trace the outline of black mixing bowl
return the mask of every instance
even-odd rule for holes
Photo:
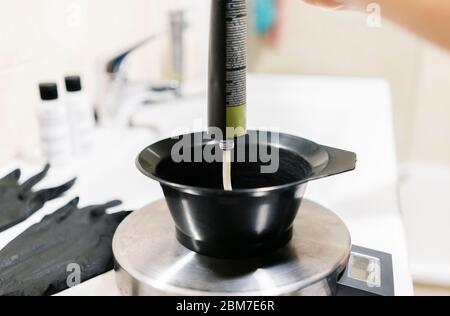
[[[232,175],[233,191],[224,191],[222,185],[222,165],[220,161],[214,162],[204,157],[199,158],[205,151],[213,154],[221,153],[218,142],[213,140],[205,133],[198,133],[179,136],[188,141],[180,151],[180,138],[165,139],[147,147],[138,155],[137,164],[139,170],[160,183],[176,227],[178,241],[186,247],[196,252],[214,257],[231,258],[248,257],[275,250],[285,245],[292,238],[292,225],[300,206],[308,181],[326,177],[353,170],[356,164],[356,157],[354,153],[320,145],[305,139],[281,133],[249,131],[249,133],[233,151]],[[273,157],[272,163],[278,158],[278,169],[272,173],[261,173],[261,166],[268,167],[271,163],[263,153],[267,153]],[[175,159],[173,153],[183,154],[185,158],[183,162],[177,163],[179,157]]]

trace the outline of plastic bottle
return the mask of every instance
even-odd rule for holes
[[[214,0],[211,6],[210,50],[209,59],[208,108],[208,124],[210,128],[217,128],[221,130],[224,139],[228,139],[245,135],[246,131],[246,87],[247,65],[247,9],[245,0]]]
[[[81,80],[80,76],[68,76],[64,78],[67,92],[65,100],[68,110],[69,123],[70,123],[73,148],[73,152],[76,154],[82,154],[92,150],[93,134],[95,127],[95,122],[93,109],[88,96],[82,88]]]
[[[58,97],[58,89],[56,83],[41,83],[39,86],[41,101],[38,108],[38,115],[42,153],[49,163],[58,165],[69,162],[71,158],[71,146],[70,127],[68,122],[66,105],[62,103]]]

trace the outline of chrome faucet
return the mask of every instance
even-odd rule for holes
[[[185,19],[185,11],[171,11],[170,16],[172,56],[171,60],[172,60],[171,78],[174,86],[180,86],[183,80],[183,73],[184,39],[184,30],[186,26]]]
[[[129,124],[130,117],[139,106],[157,102],[154,99],[157,94],[164,93],[177,97],[181,97],[181,88],[184,75],[183,71],[184,43],[184,31],[187,26],[185,19],[185,12],[180,10],[169,12],[169,20],[171,44],[171,62],[170,77],[167,84],[156,86],[151,86],[141,83],[133,82],[129,81],[125,74],[124,63],[134,51],[150,43],[169,32],[165,32],[151,35],[129,48],[109,61],[106,66],[106,70],[108,83],[106,98],[103,111],[104,117],[103,121],[108,124],[125,126]]]

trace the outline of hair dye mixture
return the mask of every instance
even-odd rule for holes
[[[220,148],[222,151],[222,175],[223,187],[225,191],[231,191],[233,190],[232,186],[231,171],[232,155],[232,151],[234,148],[234,140],[225,140],[227,141],[222,141],[220,144]]]

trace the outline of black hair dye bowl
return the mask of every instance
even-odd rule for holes
[[[290,135],[280,133],[256,131],[249,131],[248,135],[238,140],[233,151],[233,159],[231,177],[234,191],[223,190],[221,152],[217,141],[211,140],[207,133],[195,133],[162,140],[144,149],[137,158],[137,165],[140,171],[160,183],[168,206],[176,226],[177,238],[182,245],[198,253],[210,256],[224,258],[239,258],[255,256],[281,248],[289,242],[292,237],[294,220],[301,204],[308,181],[346,172],[355,169],[356,157],[354,153],[320,145],[305,139]]]

